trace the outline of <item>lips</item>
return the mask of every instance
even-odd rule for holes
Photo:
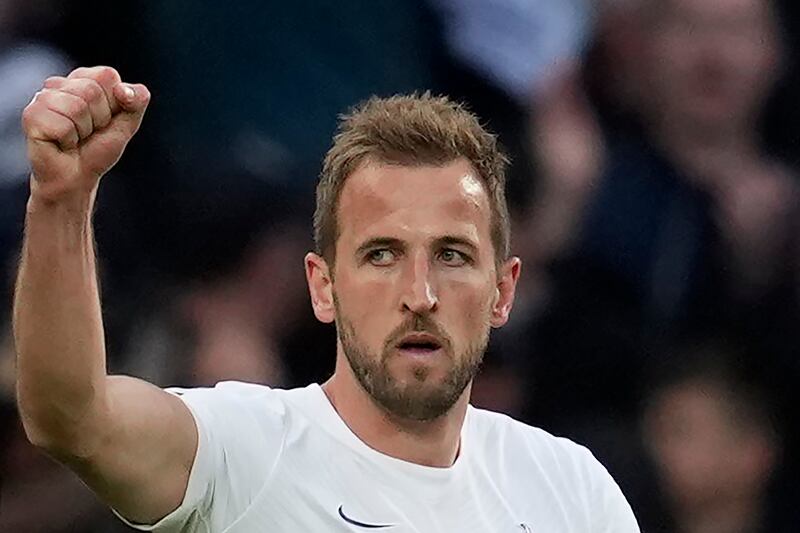
[[[404,336],[397,344],[399,350],[423,354],[424,353],[432,353],[442,348],[443,344],[436,336],[425,333],[415,333]]]

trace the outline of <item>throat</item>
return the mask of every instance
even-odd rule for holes
[[[469,391],[469,386],[450,411],[435,420],[427,421],[406,420],[395,417],[380,408],[354,379],[349,380],[341,373],[337,363],[337,371],[322,387],[328,400],[340,418],[353,434],[367,446],[389,457],[428,467],[445,468],[453,466],[461,451],[461,432],[466,416]]]

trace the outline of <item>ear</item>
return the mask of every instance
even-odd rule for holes
[[[509,318],[514,299],[516,287],[521,271],[521,260],[517,257],[513,257],[505,261],[498,273],[496,290],[490,323],[492,327],[498,328],[506,324]]]
[[[332,323],[335,319],[335,308],[333,298],[333,291],[332,280],[327,263],[322,257],[312,252],[308,252],[304,258],[306,276],[313,310],[317,319],[324,323]]]

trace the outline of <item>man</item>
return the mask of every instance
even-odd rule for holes
[[[140,530],[218,532],[364,531],[375,529],[424,532],[639,531],[630,508],[608,473],[585,449],[497,415],[468,407],[469,390],[488,340],[489,328],[502,326],[508,320],[521,261],[508,255],[509,229],[503,187],[505,159],[475,117],[445,99],[423,96],[372,100],[345,119],[325,162],[318,191],[315,225],[317,252],[306,255],[305,265],[314,313],[323,322],[336,322],[338,334],[336,372],[327,383],[290,391],[232,382],[209,389],[164,391],[132,377],[107,376],[90,216],[100,177],[115,163],[140,124],[150,96],[145,86],[125,84],[113,68],[78,68],[66,78],[49,78],[22,115],[33,173],[15,305],[19,407],[29,439],[74,470],[115,511]]]

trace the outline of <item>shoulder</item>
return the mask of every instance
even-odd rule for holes
[[[593,478],[604,478],[608,475],[606,470],[586,447],[566,438],[555,436],[543,429],[528,425],[503,414],[479,409],[471,409],[473,439],[477,448],[489,456],[500,456],[496,452],[502,450],[505,461],[514,463],[521,473],[535,473],[539,476],[543,475],[549,478],[562,479],[569,484],[578,481],[589,481]]]
[[[566,438],[555,436],[541,429],[525,424],[505,415],[477,409],[470,409],[472,442],[483,464],[493,471],[507,473],[507,484],[518,489],[540,487],[561,507],[575,510],[579,520],[583,520],[581,530],[597,528],[612,532],[639,532],[638,526],[630,506],[616,483],[606,469],[587,448]]]
[[[230,381],[210,387],[184,388],[172,387],[165,390],[179,397],[189,409],[195,421],[198,434],[198,443],[183,503],[178,509],[151,530],[166,531],[173,527],[187,532],[192,519],[204,521],[210,531],[223,531],[239,519],[268,484],[283,453],[291,407],[287,397],[304,394],[304,389],[287,390],[275,389],[263,385]]]
[[[470,414],[472,429],[476,438],[496,445],[500,443],[505,446],[512,446],[535,451],[546,451],[553,454],[584,456],[591,453],[584,447],[569,439],[556,436],[540,428],[523,423],[505,414],[471,407]]]
[[[232,491],[241,491],[239,487],[246,487],[252,497],[263,486],[284,454],[288,439],[300,416],[294,406],[297,399],[314,393],[311,387],[300,389],[277,389],[262,385],[232,381],[218,383],[213,387],[187,388],[171,388],[166,390],[180,397],[192,413],[196,423],[199,441],[197,454],[218,480],[227,479]]]
[[[194,416],[202,433],[218,433],[220,438],[241,444],[240,436],[246,433],[249,442],[258,442],[256,437],[262,433],[271,441],[284,432],[291,421],[296,418],[295,406],[298,401],[313,394],[311,387],[292,389],[280,389],[258,384],[233,381],[225,381],[210,387],[186,388],[173,387],[166,390],[182,399]]]
[[[180,397],[188,403],[205,404],[209,403],[224,408],[249,408],[264,409],[272,411],[284,411],[287,406],[287,398],[307,393],[308,388],[300,389],[279,389],[260,384],[235,381],[222,381],[211,387],[197,387],[193,388],[171,387],[165,390]]]

